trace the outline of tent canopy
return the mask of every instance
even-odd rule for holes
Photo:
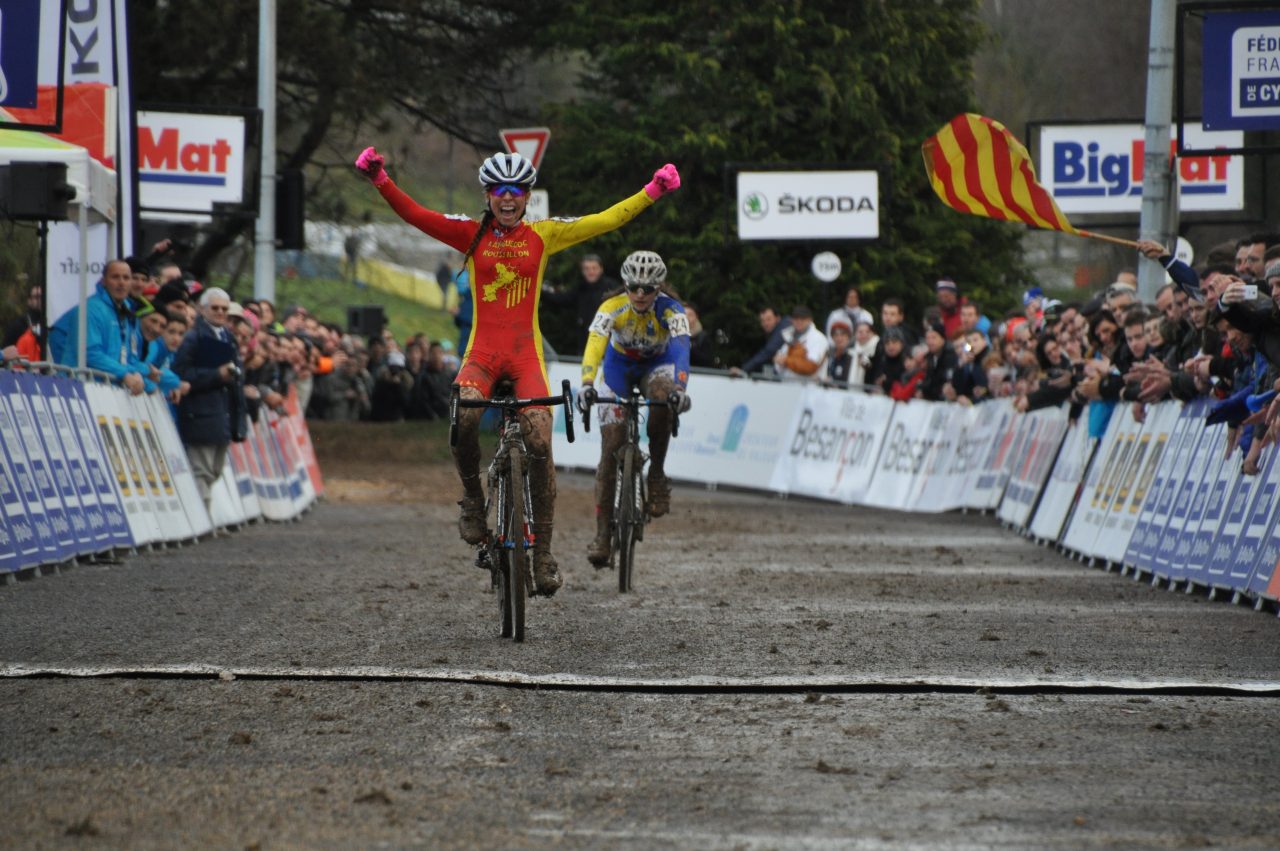
[[[75,204],[88,203],[92,222],[114,222],[116,218],[116,173],[91,157],[88,150],[37,132],[0,129],[0,166],[16,162],[62,162],[67,164],[67,182],[76,192]]]

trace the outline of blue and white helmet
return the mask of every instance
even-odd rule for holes
[[[537,171],[530,162],[518,153],[505,154],[497,153],[485,160],[479,168],[479,180],[482,186],[487,187],[502,184],[514,184],[531,186],[536,183]]]

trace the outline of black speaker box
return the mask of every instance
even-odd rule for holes
[[[285,169],[279,174],[276,186],[276,224],[275,231],[276,243],[279,248],[290,250],[305,250],[305,188],[304,175],[301,169]]]
[[[385,312],[382,305],[352,305],[347,307],[348,332],[354,335],[368,337],[380,335],[386,324]]]
[[[67,167],[65,163],[49,162],[13,162],[0,168],[0,215],[12,220],[57,221],[68,219],[68,204],[75,196],[75,191],[66,183]]]

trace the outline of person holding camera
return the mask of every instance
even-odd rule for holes
[[[192,330],[188,332],[173,359],[173,371],[191,388],[178,404],[178,426],[199,490],[207,509],[210,505],[212,484],[221,476],[230,441],[243,441],[249,431],[243,385],[243,369],[236,342],[227,326],[231,302],[229,295],[221,288],[208,288],[201,294],[199,312]]]

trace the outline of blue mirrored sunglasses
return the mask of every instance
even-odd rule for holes
[[[513,184],[498,184],[489,188],[489,194],[499,197],[506,195],[510,195],[514,197],[523,197],[529,193],[529,187],[523,185]]]

